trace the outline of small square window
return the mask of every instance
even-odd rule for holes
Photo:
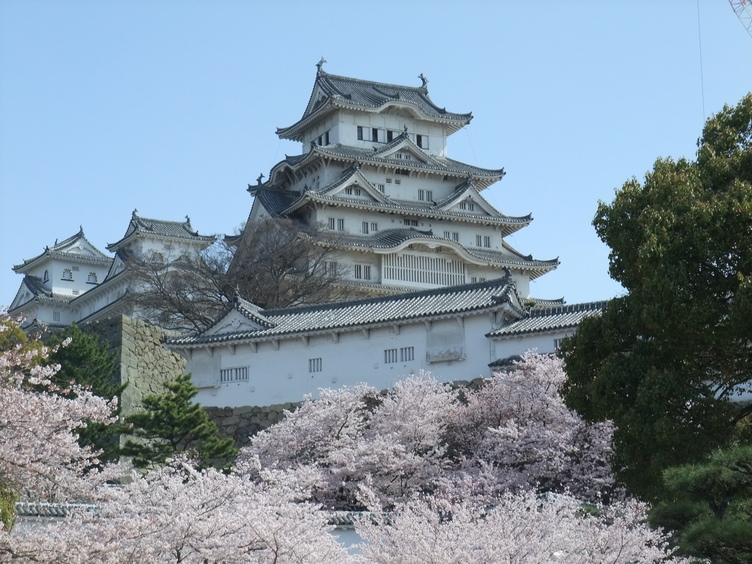
[[[322,371],[322,358],[312,358],[308,360],[309,364],[309,373],[316,373]]]

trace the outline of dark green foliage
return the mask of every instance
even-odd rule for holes
[[[651,511],[650,520],[652,525],[676,531],[676,541],[682,553],[686,555],[712,559],[714,563],[739,564],[752,562],[752,447],[747,446],[715,451],[705,462],[671,468],[664,473],[666,492],[664,499]]]
[[[18,498],[14,490],[0,482],[0,525],[3,526],[6,530],[10,530],[13,525],[15,514],[15,504]]]
[[[736,108],[727,108],[706,122],[696,161],[659,159],[642,184],[635,179],[624,184],[611,204],[600,203],[594,222],[597,233],[610,248],[610,275],[622,284],[628,293],[611,301],[601,317],[588,319],[561,349],[568,377],[562,392],[568,405],[590,421],[612,419],[617,427],[614,437],[614,470],[635,495],[648,499],[659,498],[663,489],[662,472],[666,468],[698,460],[735,440],[746,440],[745,422],[752,412],[752,407],[741,408],[732,401],[741,390],[748,389],[752,366],[750,347],[752,340],[752,95],[746,96]]]
[[[117,382],[118,368],[117,353],[109,348],[106,343],[95,335],[82,331],[76,324],[51,334],[49,341],[50,346],[58,346],[67,339],[71,339],[70,343],[65,346],[60,346],[49,355],[50,362],[60,364],[60,369],[55,376],[54,382],[64,388],[71,381],[90,389],[95,395],[108,399],[119,396],[124,387]]]
[[[105,342],[95,335],[84,332],[76,324],[51,334],[48,344],[52,347],[58,347],[50,353],[49,362],[59,364],[60,368],[52,381],[63,390],[63,394],[70,397],[75,394],[65,392],[65,388],[72,382],[90,389],[95,395],[108,399],[119,397],[125,387],[118,382],[118,370],[117,353],[109,348]],[[78,430],[79,444],[101,450],[100,460],[104,462],[115,461],[119,455],[119,436],[127,430],[123,424],[115,422],[111,424],[90,423],[84,428]],[[67,339],[71,341],[65,346],[59,346]]]
[[[201,407],[192,401],[198,391],[190,380],[190,375],[181,375],[174,381],[165,383],[166,392],[159,396],[153,395],[145,397],[143,401],[144,411],[126,417],[126,422],[132,425],[131,435],[140,440],[128,440],[121,454],[132,457],[135,466],[144,468],[164,464],[168,458],[183,452],[194,454],[198,459],[200,466],[226,466],[237,452],[232,439],[220,439],[217,435],[218,429]]]

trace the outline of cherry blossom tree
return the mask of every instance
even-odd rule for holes
[[[566,378],[561,360],[555,357],[527,352],[511,371],[498,373],[477,390],[466,392],[466,404],[455,407],[449,426],[449,441],[456,456],[461,459],[460,472],[478,478],[483,474],[484,480],[491,488],[490,494],[517,488],[559,492],[567,491],[581,499],[595,500],[615,489],[610,467],[612,425],[608,423],[586,424],[576,413],[565,406],[559,391]]]
[[[76,431],[91,422],[109,423],[116,409],[116,400],[105,400],[94,395],[88,390],[72,383],[64,390],[51,382],[60,365],[47,365],[43,362],[50,350],[35,343],[16,342],[5,350],[0,351],[0,484],[22,496],[30,496],[36,499],[89,499],[93,486],[112,475],[93,468],[98,464],[97,453],[90,448],[79,446]],[[5,314],[0,314],[0,333],[18,330],[18,325]]]
[[[101,493],[109,499],[100,502],[95,511],[77,511],[59,523],[10,535],[4,549],[0,543],[0,562],[6,557],[45,563],[70,562],[114,564],[142,562],[167,563],[303,563],[349,562],[348,554],[330,533],[326,515],[314,505],[299,501],[300,494],[295,487],[278,483],[271,487],[254,483],[234,473],[228,474],[210,468],[199,471],[186,460],[175,460],[172,464],[142,476],[134,474],[132,482],[122,487],[108,487]]]
[[[241,450],[239,461],[257,456],[264,467],[304,473],[310,477],[313,499],[332,509],[358,509],[363,507],[358,498],[361,485],[367,483],[387,506],[418,491],[431,491],[446,465],[444,433],[447,423],[446,415],[456,400],[456,394],[425,373],[398,382],[393,389],[382,395],[370,386],[362,385],[334,390],[322,390],[319,399],[308,398],[296,412],[286,414],[285,419],[253,438],[251,447]]]
[[[465,390],[461,394],[424,373],[397,382],[394,388],[382,394],[365,385],[337,390],[322,390],[319,399],[307,399],[299,409],[254,438],[250,447],[241,452],[240,458],[257,456],[263,467],[306,473],[311,479],[313,499],[333,509],[361,509],[360,488],[366,484],[386,507],[415,494],[447,489],[458,483],[474,483],[474,495],[495,497],[501,492],[520,488],[559,492],[568,491],[582,499],[595,500],[610,494],[614,486],[609,467],[611,428],[610,424],[586,425],[575,413],[566,408],[557,392],[565,377],[560,359],[529,353],[510,371],[495,376],[477,391]]]
[[[516,493],[506,492],[492,505],[450,500],[440,497],[419,498],[399,505],[394,512],[361,520],[356,528],[364,542],[359,548],[366,562],[377,564],[428,562],[433,564],[522,563],[558,562],[577,564],[625,564],[633,562],[678,563],[686,561],[672,558],[663,534],[645,525],[645,506],[635,501],[619,502],[609,506],[599,505],[584,511],[580,501],[569,495],[559,494],[538,495],[530,491]]]

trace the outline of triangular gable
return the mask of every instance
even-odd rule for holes
[[[377,149],[372,155],[381,158],[395,160],[403,160],[408,167],[413,160],[421,164],[426,164],[441,167],[443,166],[434,158],[425,152],[410,140],[406,132],[398,136],[395,140],[383,147]],[[396,155],[405,154],[410,155],[411,159],[401,159]]]
[[[461,213],[473,213],[477,215],[480,211],[485,215],[498,218],[502,215],[484,198],[483,198],[475,187],[471,179],[458,186],[456,191],[451,195],[442,201],[437,203],[437,209],[444,211],[449,211]]]
[[[339,178],[333,182],[317,191],[320,194],[330,196],[349,197],[353,197],[354,194],[348,194],[346,189],[351,188],[361,190],[361,196],[367,196],[372,200],[381,203],[388,203],[388,198],[369,181],[362,173],[359,166],[356,164],[347,171]]]
[[[317,76],[311,96],[301,119],[304,119],[319,109],[323,105],[324,105],[330,96],[329,94],[322,89],[320,82]]]
[[[37,298],[40,292],[41,282],[38,278],[26,275],[24,278],[14,299],[7,310],[12,312],[17,308],[31,303]]]
[[[216,336],[226,334],[244,333],[257,331],[271,328],[275,325],[268,321],[257,306],[243,299],[236,296],[230,309],[223,316],[201,335],[211,335]]]

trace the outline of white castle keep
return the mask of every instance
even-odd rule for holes
[[[302,154],[286,157],[248,189],[254,198],[246,229],[268,218],[286,218],[300,224],[319,226],[319,233],[334,243],[346,283],[366,297],[345,302],[264,310],[237,295],[228,309],[206,332],[169,339],[165,345],[185,357],[204,406],[267,405],[299,400],[318,389],[362,382],[384,389],[408,374],[427,369],[444,382],[489,376],[495,367],[529,349],[552,353],[560,339],[573,332],[583,317],[599,313],[602,303],[568,305],[529,297],[530,281],[556,268],[558,260],[536,260],[513,249],[505,238],[532,222],[531,216],[509,217],[498,211],[481,194],[504,177],[504,169],[484,169],[448,158],[447,139],[471,120],[473,115],[448,112],[431,101],[424,76],[419,87],[400,86],[327,74],[320,62],[310,98],[299,122],[276,131],[281,138],[302,142]],[[128,258],[160,255],[173,258],[209,247],[216,238],[198,234],[189,223],[144,219],[134,211],[123,238],[107,247],[112,256],[97,250],[81,232],[13,268],[25,277],[9,311],[37,323],[54,326],[89,323],[122,314],[138,316],[123,297],[136,290],[128,276]]]

